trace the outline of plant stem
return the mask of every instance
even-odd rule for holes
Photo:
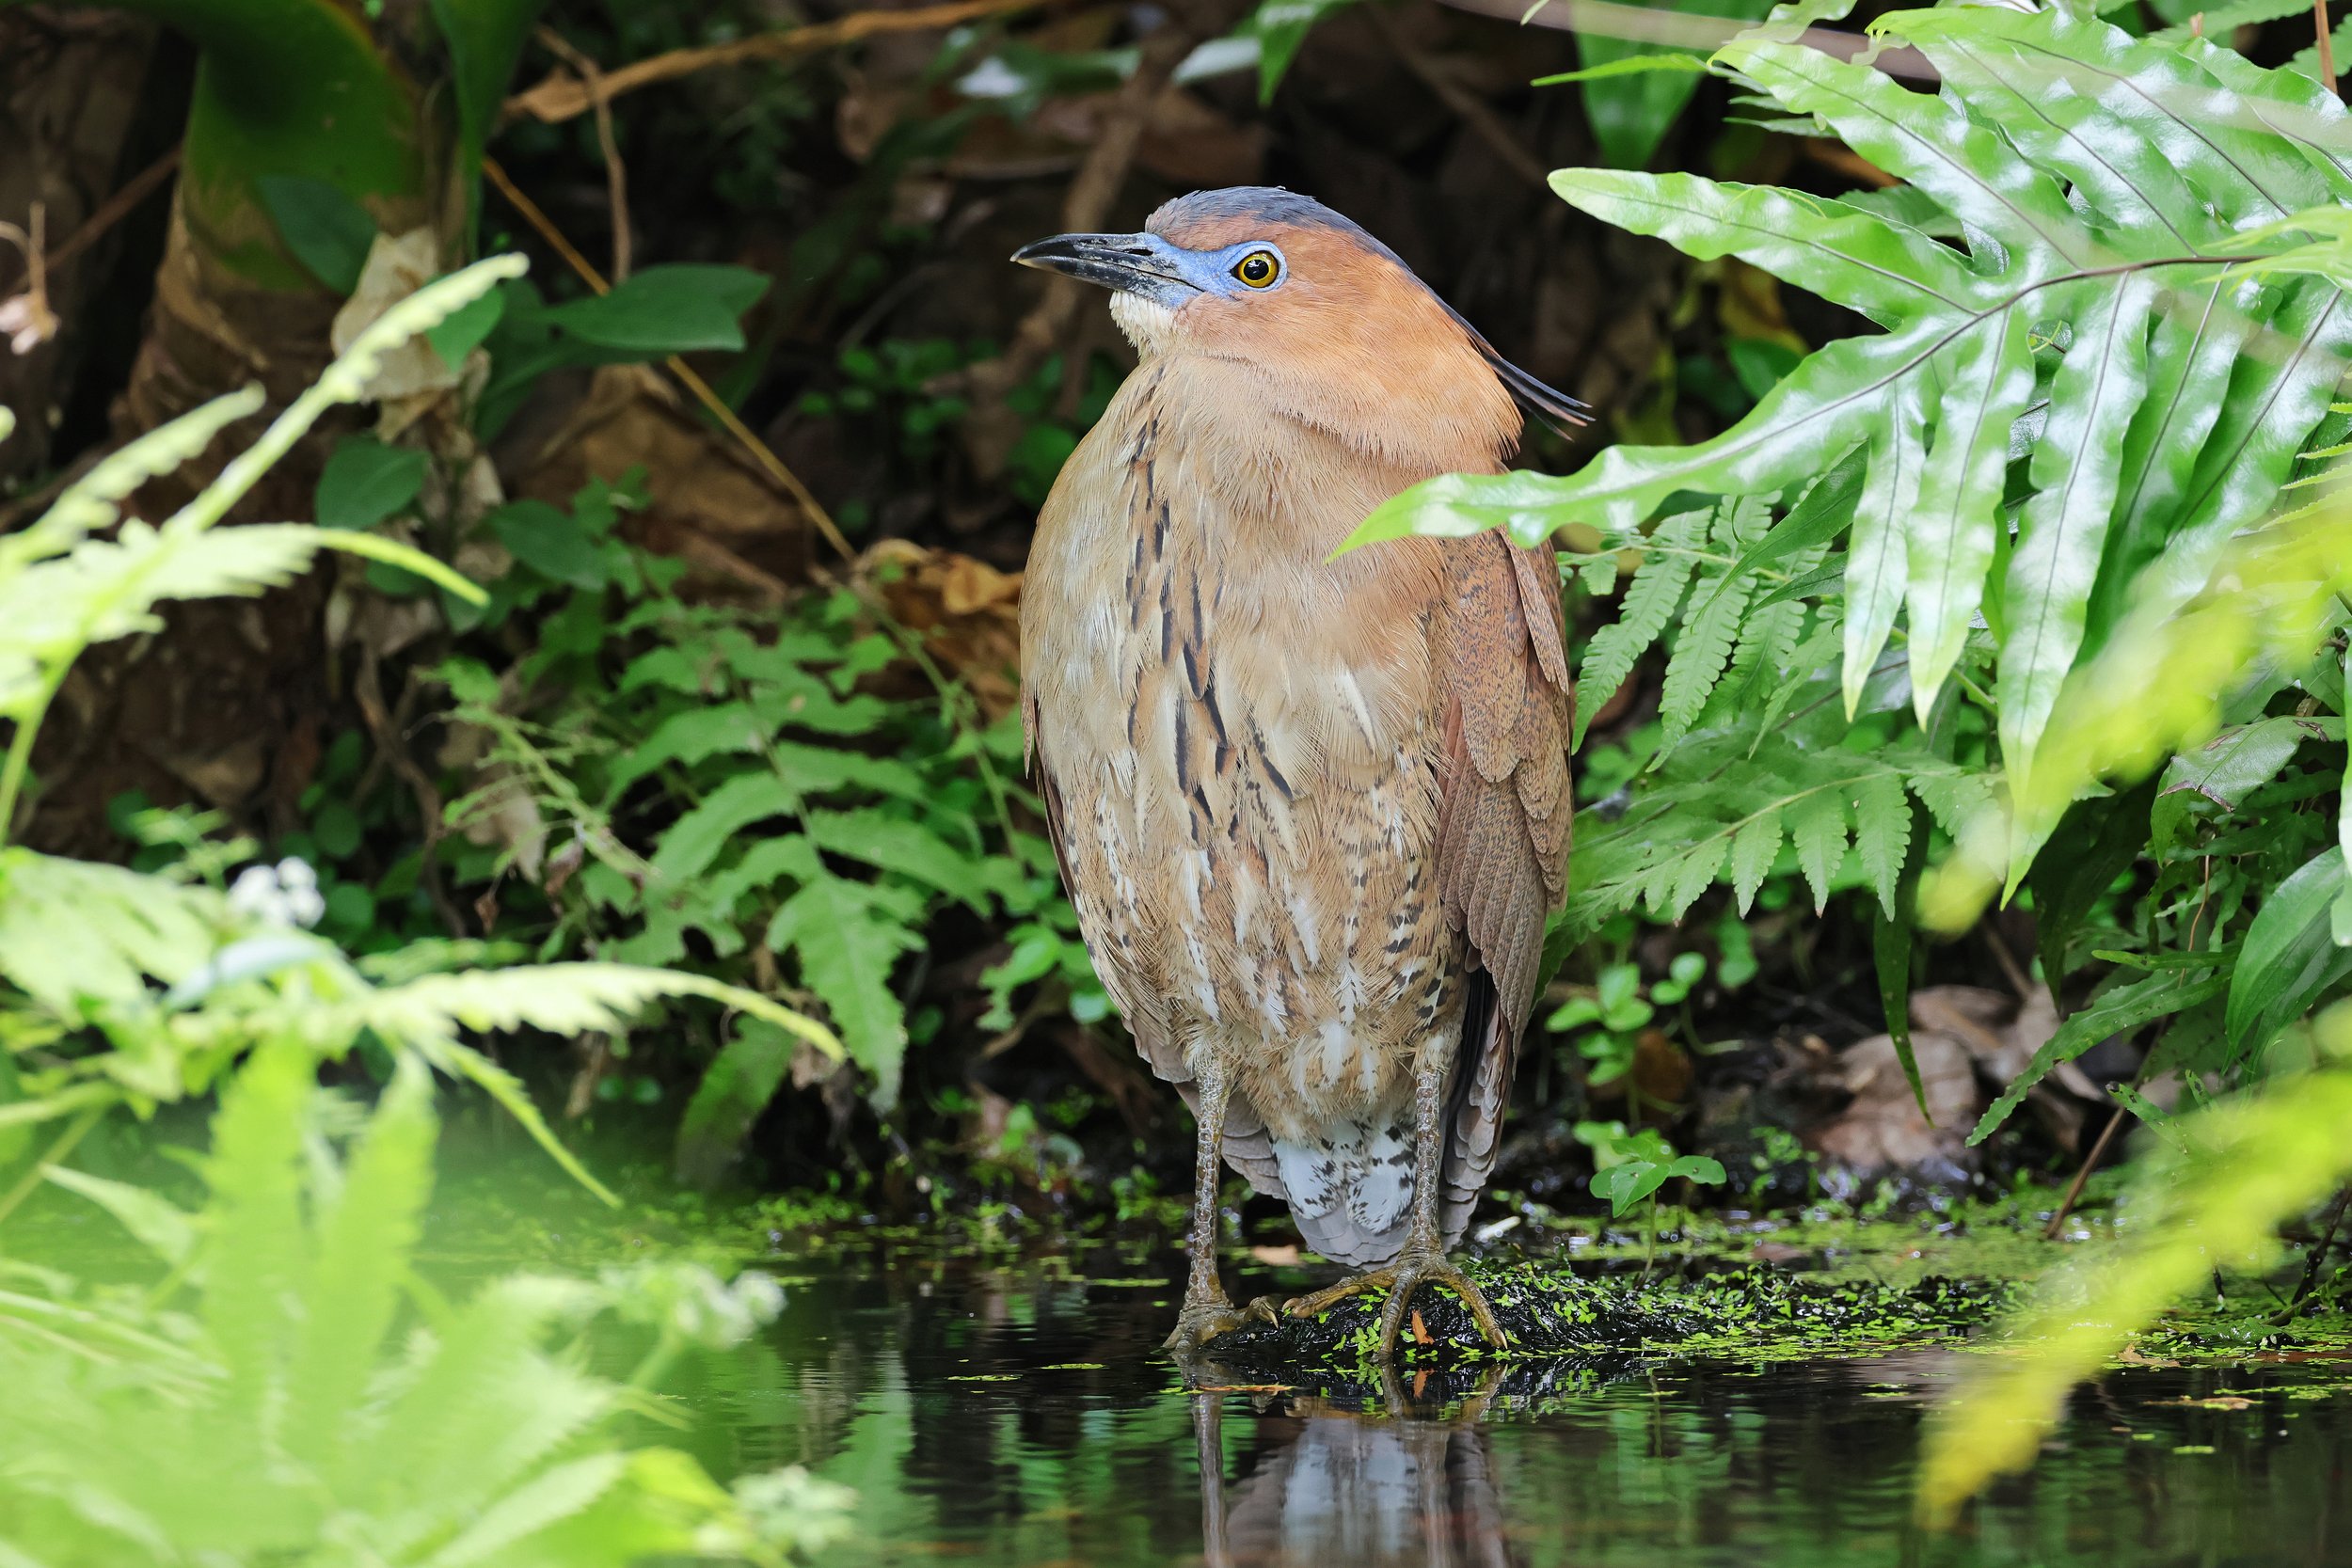
[[[0,1225],[4,1223],[45,1178],[50,1169],[64,1160],[102,1117],[109,1106],[100,1104],[86,1107],[0,1199]]]
[[[45,673],[41,690],[32,705],[18,719],[4,763],[0,765],[0,847],[5,847],[12,836],[18,802],[28,769],[31,750],[48,708],[61,684],[63,670],[53,670]]]

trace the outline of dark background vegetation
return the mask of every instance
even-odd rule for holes
[[[514,389],[492,429],[430,415],[391,440],[430,453],[406,532],[505,589],[495,617],[467,626],[389,575],[326,568],[264,599],[181,606],[161,636],[108,650],[75,674],[43,739],[28,843],[155,864],[179,853],[139,807],[184,807],[321,868],[330,932],[363,953],[422,936],[493,943],[485,954],[635,957],[707,968],[839,1015],[846,1005],[813,948],[779,954],[770,905],[654,941],[647,910],[592,879],[646,855],[724,779],[672,755],[614,788],[615,771],[695,694],[650,705],[626,672],[656,646],[704,647],[715,622],[818,636],[834,696],[875,705],[805,740],[864,757],[914,762],[938,800],[914,808],[883,784],[855,802],[967,854],[974,881],[823,842],[829,865],[907,893],[862,909],[908,1035],[902,1087],[880,1093],[889,1021],[858,1068],[769,1051],[750,1088],[710,1098],[677,1163],[694,1180],[839,1185],[898,1210],[978,1196],[1033,1209],[1183,1185],[1176,1101],[1149,1081],[1074,960],[1007,729],[1017,583],[1034,514],[1059,463],[1132,361],[1097,297],[1056,295],[1004,259],[1021,243],[1073,227],[1134,229],[1160,200],[1200,187],[1270,182],[1314,194],[1377,233],[1518,363],[1601,411],[1573,443],[1538,432],[1526,463],[1561,472],[1612,439],[1695,440],[1734,421],[1798,355],[1860,324],[1738,261],[1701,264],[1581,216],[1545,189],[1546,170],[1609,161],[1579,87],[1529,84],[1582,63],[1571,34],[1418,0],[1341,7],[1314,26],[1269,100],[1253,67],[1161,86],[1172,57],[1248,20],[1227,0],[1175,7],[1063,3],[678,75],[552,125],[510,108],[487,150],[554,231],[542,230],[494,182],[479,194],[480,251],[520,249],[550,301],[585,294],[554,233],[598,270],[717,262],[767,279],[736,350],[685,356],[846,538],[655,364],[563,364]],[[1579,1121],[1616,1118],[1726,1157],[1732,1200],[1789,1199],[1885,1170],[1960,1180],[1976,1164],[1955,1134],[2048,1032],[2030,912],[2018,909],[1914,961],[1939,1127],[1919,1118],[1881,1029],[1867,904],[1842,893],[1820,919],[1786,866],[1742,923],[1719,889],[1673,927],[1621,915],[1569,958],[1551,1001],[1588,1006],[1523,1053],[1519,1116],[1499,1184],[1559,1208],[1590,1208]],[[198,56],[185,37],[138,8],[0,8],[0,214],[45,203],[58,336],[0,364],[0,400],[28,413],[0,461],[0,523],[16,526],[110,442],[237,380],[187,348],[203,317],[156,295],[178,256],[168,207]],[[551,1111],[622,1149],[669,1139],[732,1026],[707,1019],[509,1054]],[[513,85],[838,20],[829,4],[579,5],[548,7]],[[1649,163],[1834,195],[1887,182],[1837,143],[1760,130],[1707,77]],[[1655,740],[1659,671],[1646,665],[1592,721],[1581,794],[1601,820]],[[1996,1170],[2068,1171],[2106,1118],[2090,1082],[2137,1059],[2119,1045],[1996,1148]],[[262,314],[278,398],[321,364],[332,291],[291,289]],[[246,512],[325,520],[343,422],[294,455]],[[526,549],[516,515],[476,504],[487,469],[501,497],[561,512],[595,547]],[[369,13],[396,56],[421,34],[421,7]],[[1612,617],[1612,600],[1569,591],[1577,640]],[[773,814],[738,822],[734,843],[795,831]],[[618,509],[579,502],[595,480],[621,487]]]

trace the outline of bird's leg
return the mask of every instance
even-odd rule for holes
[[[1221,1170],[1221,1148],[1230,1085],[1225,1064],[1212,1057],[1198,1069],[1196,1193],[1189,1236],[1190,1268],[1184,1306],[1164,1348],[1184,1356],[1198,1351],[1211,1340],[1252,1320],[1273,1320],[1270,1302],[1253,1302],[1248,1310],[1237,1313],[1222,1289],[1216,1258],[1220,1220],[1218,1200]]]
[[[1325,1290],[1289,1302],[1286,1309],[1295,1317],[1313,1317],[1348,1296],[1377,1289],[1387,1290],[1380,1325],[1379,1353],[1384,1361],[1392,1355],[1413,1295],[1423,1283],[1440,1283],[1451,1289],[1471,1314],[1488,1343],[1499,1350],[1509,1343],[1480,1289],[1446,1258],[1438,1217],[1438,1191],[1446,1141],[1444,1084],[1446,1062],[1434,1051],[1416,1069],[1416,1158],[1413,1212],[1404,1247],[1391,1263],[1367,1270]]]

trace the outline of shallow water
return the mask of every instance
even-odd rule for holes
[[[1761,1368],[1717,1362],[1520,1374],[1502,1393],[1436,1402],[1433,1386],[1376,1390],[1190,1391],[1156,1348],[1175,1311],[1173,1283],[1130,1252],[945,1261],[862,1249],[781,1262],[789,1302],[763,1345],[699,1367],[684,1394],[697,1424],[690,1442],[719,1473],[798,1462],[859,1489],[862,1538],[825,1551],[826,1564],[1120,1565],[1676,1565],[2004,1564],[2352,1564],[2352,1368],[2341,1362],[2273,1362],[2226,1370],[2134,1369],[2080,1393],[2033,1476],[2005,1483],[1948,1535],[1929,1535],[1911,1523],[1911,1492],[1924,1414],[1953,1370],[1948,1351]]]

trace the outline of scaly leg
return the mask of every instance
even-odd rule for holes
[[[1384,1361],[1392,1355],[1413,1295],[1423,1283],[1439,1283],[1451,1288],[1475,1319],[1485,1338],[1496,1349],[1507,1348],[1507,1338],[1480,1290],[1445,1257],[1438,1215],[1438,1192],[1446,1137],[1444,1092],[1445,1064],[1442,1059],[1422,1066],[1416,1077],[1416,1164],[1413,1212],[1405,1245],[1392,1262],[1365,1271],[1320,1291],[1289,1302],[1287,1309],[1294,1317],[1312,1317],[1349,1296],[1380,1288],[1388,1291],[1381,1320],[1379,1353]]]
[[[1218,1200],[1221,1170],[1221,1148],[1230,1085],[1224,1064],[1212,1060],[1198,1074],[1196,1195],[1189,1235],[1190,1269],[1184,1307],[1164,1347],[1181,1356],[1193,1354],[1216,1338],[1251,1321],[1273,1321],[1274,1311],[1269,1300],[1254,1301],[1247,1310],[1236,1312],[1221,1287],[1216,1259],[1220,1220]]]

